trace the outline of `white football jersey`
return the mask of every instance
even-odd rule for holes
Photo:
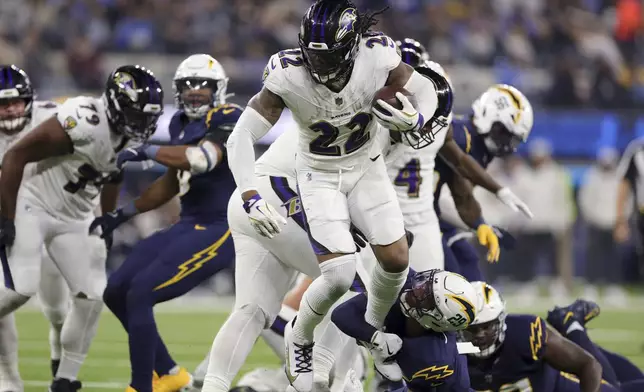
[[[19,140],[41,123],[55,115],[59,107],[56,103],[48,101],[34,101],[32,105],[32,119],[24,128],[24,129],[17,133],[12,135],[8,135],[0,132],[0,163],[3,158],[5,153]]]
[[[23,188],[28,192],[27,196],[51,214],[62,219],[86,219],[92,215],[99,202],[100,186],[118,172],[116,165],[116,152],[126,141],[125,137],[112,133],[107,122],[105,104],[101,98],[79,96],[68,100],[59,107],[57,115],[58,120],[73,142],[74,150],[72,154],[46,159],[37,163],[32,171],[31,177],[23,181]]]
[[[443,130],[436,135],[436,140],[425,148],[417,150],[399,143],[391,147],[388,154],[384,157],[389,176],[394,186],[404,219],[407,228],[421,223],[427,223],[437,219],[434,209],[434,191],[439,178],[434,174],[435,160],[438,153],[445,141],[447,130]]]
[[[365,161],[369,156],[369,150],[378,128],[371,112],[372,102],[377,91],[385,85],[391,71],[399,65],[401,59],[394,41],[386,36],[366,36],[361,39],[352,74],[346,86],[337,94],[323,85],[315,82],[304,65],[300,49],[286,50],[271,56],[264,73],[264,86],[273,93],[281,97],[291,111],[299,129],[298,161],[309,167],[324,170],[346,170]]]

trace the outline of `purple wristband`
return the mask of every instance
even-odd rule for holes
[[[243,203],[243,207],[247,214],[248,212],[249,214],[251,205],[258,201],[259,200],[261,200],[261,196],[258,194],[256,194],[254,195]]]

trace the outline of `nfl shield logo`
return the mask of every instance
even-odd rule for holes
[[[335,97],[335,101],[336,105],[342,105],[343,103],[343,99],[341,97],[337,97],[336,99]]]

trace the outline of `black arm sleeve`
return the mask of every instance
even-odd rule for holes
[[[343,333],[360,341],[370,342],[373,335],[377,330],[363,319],[367,305],[367,298],[365,294],[360,294],[336,307],[332,313],[331,319]]]

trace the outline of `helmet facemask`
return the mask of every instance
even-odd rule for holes
[[[492,125],[489,132],[484,135],[484,141],[489,152],[495,156],[500,157],[505,157],[514,154],[519,146],[523,141],[519,136],[513,133],[500,121],[495,121]]]
[[[29,97],[23,97],[4,99],[0,99],[0,131],[8,135],[12,135],[20,132],[28,125],[31,120],[33,103],[33,99],[30,95]]]
[[[218,105],[225,103],[225,96],[226,80],[219,80],[203,78],[182,78],[174,81],[175,94],[175,98],[178,108],[184,111],[189,118],[194,120],[203,118],[208,112],[211,109]]]
[[[305,43],[300,34],[299,44],[302,52],[304,64],[316,83],[338,85],[346,84],[351,73],[358,50],[360,37],[357,35],[351,40],[328,50],[325,44]]]
[[[401,308],[404,315],[418,322],[423,328],[438,331],[444,331],[445,317],[437,306],[433,290],[434,275],[440,270],[434,269],[417,273],[411,288],[404,291],[400,296]]]

